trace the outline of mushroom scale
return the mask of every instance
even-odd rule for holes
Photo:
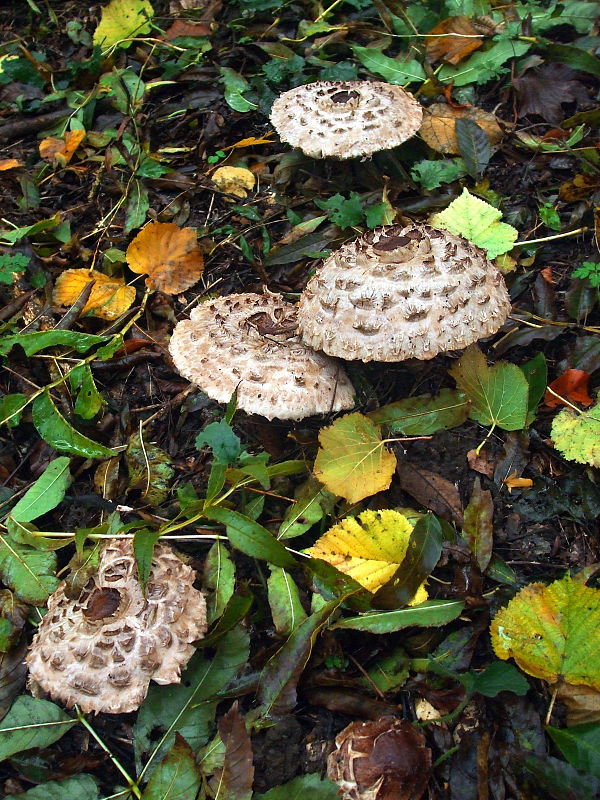
[[[30,675],[28,686],[35,695],[44,692],[70,707],[77,704],[83,712],[125,713],[137,709],[146,695],[151,679],[160,684],[179,683],[181,672],[194,652],[193,642],[202,638],[207,628],[206,607],[203,594],[192,586],[196,573],[167,546],[157,545],[154,550],[150,575],[144,597],[139,583],[131,539],[115,538],[105,544],[99,557],[98,571],[91,577],[76,599],[71,599],[65,594],[66,582],[62,582],[48,600],[48,612],[40,624],[27,657]]]
[[[312,158],[334,157],[345,159],[361,156],[396,147],[414,135],[421,125],[423,113],[422,107],[414,97],[399,86],[377,81],[351,81],[343,82],[319,81],[286,91],[275,100],[271,113],[271,121],[283,141],[301,149]]]
[[[208,301],[193,309],[190,318],[177,324],[168,347],[178,371],[216,401],[226,403],[237,389],[237,406],[249,413],[255,413],[270,419],[300,419],[308,416],[348,409],[354,406],[354,389],[343,369],[338,363],[321,353],[317,353],[304,345],[297,334],[297,309],[277,295],[244,293],[230,295]]]
[[[496,332],[506,320],[512,306],[503,277],[482,250],[462,237],[424,224],[412,224],[407,226],[394,225],[376,229],[344,245],[327,259],[309,282],[300,299],[298,317],[300,332],[305,343],[330,355],[350,360],[393,362],[413,358],[424,360],[433,358],[439,353],[462,348]]]

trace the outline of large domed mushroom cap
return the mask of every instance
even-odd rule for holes
[[[420,127],[423,114],[422,107],[414,97],[399,86],[382,82],[356,81],[341,82],[320,81],[286,91],[275,100],[271,113],[271,121],[283,141],[300,148],[313,159],[331,156],[343,159],[366,155],[395,147],[412,137]]]
[[[237,406],[249,413],[256,413],[269,419],[300,419],[308,416],[351,408],[354,404],[354,390],[342,367],[332,359],[307,347],[297,335],[297,309],[277,295],[244,293],[231,295],[208,301],[193,309],[190,319],[178,323],[173,333],[169,348],[178,371],[216,401],[226,403],[237,388]]]
[[[481,249],[461,237],[425,224],[414,224],[404,227],[398,225],[382,227],[344,245],[329,257],[308,284],[300,299],[298,319],[303,340],[309,346],[348,360],[400,361],[411,358],[425,360],[447,351],[462,348],[496,332],[508,317],[511,305],[504,281],[498,270]]]
[[[47,613],[39,626],[27,658],[30,673],[29,686],[35,692],[41,690],[70,707],[77,704],[83,712],[125,713],[137,709],[145,697],[151,679],[160,684],[178,683],[180,673],[194,652],[193,642],[202,638],[207,629],[206,608],[203,594],[192,586],[196,573],[192,568],[183,563],[169,547],[161,545],[155,547],[150,575],[144,596],[141,592],[131,539],[117,538],[107,542],[100,555],[98,570],[89,580],[76,599],[70,599],[65,592],[66,584],[64,580],[49,599]]]

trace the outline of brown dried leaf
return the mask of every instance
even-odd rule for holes
[[[236,700],[230,709],[218,723],[218,730],[225,748],[225,757],[222,769],[215,773],[216,782],[218,786],[216,797],[231,800],[251,800],[254,774],[252,745]]]
[[[562,64],[550,63],[529,71],[520,77],[513,80],[513,85],[518,93],[520,102],[518,116],[522,117],[532,114],[539,115],[545,120],[553,124],[559,124],[563,117],[561,105],[565,103],[586,101],[589,97],[584,85],[575,79],[577,73],[568,66]]]
[[[69,163],[75,152],[83,140],[86,134],[84,130],[66,131],[62,137],[50,137],[42,140],[39,145],[39,152],[42,159],[64,166]]]
[[[470,469],[480,473],[490,478],[493,477],[497,461],[497,458],[491,453],[484,449],[479,452],[475,448],[467,452],[467,459]]]
[[[82,269],[70,269],[62,272],[55,282],[53,293],[53,302],[60,306],[70,306],[75,302],[87,284],[91,281],[95,281],[89,298],[81,313],[91,312],[95,316],[107,320],[115,319],[125,312],[134,302],[136,292],[134,287],[125,285],[124,281],[94,270]]]
[[[197,37],[210,35],[211,31],[209,27],[204,24],[182,19],[175,19],[170,27],[166,30],[163,38],[168,41],[180,37]]]
[[[568,202],[576,202],[585,199],[595,192],[600,191],[600,176],[595,173],[577,173],[572,179],[568,180],[561,185],[559,189],[559,199]]]
[[[567,727],[589,723],[600,722],[600,692],[590,687],[583,685],[573,685],[566,683],[561,683],[557,693],[557,699],[561,700],[567,707]]]
[[[461,15],[444,19],[428,32],[435,35],[426,40],[426,49],[427,57],[431,62],[442,61],[454,65],[458,63],[475,50],[482,46],[484,41],[481,37],[477,36],[478,32],[466,16]]]
[[[464,118],[470,119],[483,129],[487,135],[491,145],[497,144],[501,140],[503,133],[494,115],[476,107],[456,108],[444,103],[433,103],[425,112],[419,134],[430,147],[440,153],[460,155],[455,129],[456,120]]]
[[[126,255],[127,263],[132,271],[139,274],[148,274],[145,283],[150,290],[157,290],[169,295],[177,294],[189,288],[199,280],[204,268],[203,254],[198,246],[195,228],[180,228],[173,223],[151,222],[145,226],[129,245]]]
[[[447,520],[455,522],[462,527],[463,521],[463,510],[459,492],[454,484],[437,474],[421,468],[412,463],[399,461],[396,469],[402,490],[408,493],[422,506],[429,509],[439,516]]]

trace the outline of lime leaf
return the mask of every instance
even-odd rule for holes
[[[94,457],[103,458],[117,455],[116,452],[90,439],[79,432],[59,413],[47,389],[33,401],[32,414],[33,422],[41,437],[52,447],[59,451],[63,451],[85,457]]]
[[[528,408],[529,390],[527,379],[518,366],[505,362],[500,362],[488,368],[485,357],[477,345],[471,345],[449,371],[456,382],[458,387],[471,401],[469,413],[470,418],[484,425],[498,426],[504,430],[522,430],[525,426]]]
[[[213,520],[226,526],[227,535],[232,546],[252,557],[265,560],[275,565],[289,568],[295,566],[295,560],[280,542],[265,528],[256,522],[234,510],[218,507],[210,507],[203,512],[207,519]]]
[[[43,473],[14,507],[11,512],[12,518],[19,522],[29,522],[55,508],[64,498],[66,490],[71,484],[72,478],[69,470],[70,458],[62,456],[57,458],[51,462]]]
[[[443,388],[438,396],[433,397],[427,394],[403,399],[384,406],[368,414],[369,418],[378,425],[385,425],[391,433],[400,434],[408,436],[431,435],[441,430],[445,430],[462,425],[469,416],[469,402],[465,395],[455,390]]]
[[[398,610],[369,612],[360,616],[342,619],[330,627],[339,628],[358,630],[376,634],[390,633],[410,626],[433,627],[444,625],[460,616],[464,608],[464,601],[437,599],[435,600],[428,600],[418,605]]]
[[[17,753],[36,747],[47,747],[60,739],[76,722],[54,703],[41,699],[36,699],[27,695],[22,695],[15,701],[7,714],[0,723],[0,762]]]
[[[49,781],[34,787],[17,795],[10,794],[5,796],[5,800],[98,800],[98,786],[96,780],[89,774],[80,774],[57,781]]]
[[[595,722],[571,727],[565,730],[549,726],[546,729],[554,742],[568,762],[579,770],[600,778],[600,726]]]
[[[102,18],[93,35],[93,45],[99,45],[105,49],[117,44],[122,47],[127,47],[132,43],[122,40],[147,33],[151,30],[150,21],[154,13],[151,3],[147,0],[112,0],[109,4],[102,9]]]
[[[396,457],[384,448],[379,427],[366,417],[358,413],[353,413],[337,419],[330,427],[322,429],[319,434],[320,447],[314,466],[314,474],[329,491],[354,503],[388,488],[396,466]]]
[[[443,211],[433,215],[430,220],[432,225],[445,229],[454,234],[461,235],[476,245],[487,250],[488,258],[494,258],[498,255],[506,252],[512,248],[518,236],[518,231],[510,225],[500,222],[502,213],[491,205],[469,193],[468,189],[464,188],[462,194],[456,199]]]
[[[600,673],[597,666],[597,657],[600,650],[600,591],[574,581],[567,575],[548,586],[540,583],[533,583],[522,589],[495,617],[491,626],[492,645],[497,656],[503,660],[513,657],[519,667],[528,674],[554,684],[560,680],[570,684],[582,684],[600,691]]]
[[[551,436],[555,447],[568,459],[578,463],[589,464],[596,467],[600,467],[600,402],[585,412],[577,413],[569,408],[564,409],[553,419]]]
[[[351,49],[363,66],[370,71],[384,77],[387,82],[394,84],[402,85],[407,83],[426,80],[426,76],[423,68],[419,62],[415,60],[407,61],[400,61],[384,55],[376,49],[354,45]]]
[[[183,800],[196,797],[202,781],[202,774],[197,764],[193,750],[182,736],[176,731],[175,741],[153,773],[144,790],[143,796],[144,800]]]
[[[287,571],[278,567],[272,567],[270,576],[267,581],[268,593],[268,600],[276,630],[279,635],[289,636],[296,626],[307,617],[301,603],[297,586]]]
[[[16,542],[11,535],[0,535],[0,576],[5,585],[12,589],[18,598],[33,605],[41,606],[45,604],[50,593],[55,590],[58,585],[59,581],[55,576],[57,565],[57,558],[55,552],[39,550]]]

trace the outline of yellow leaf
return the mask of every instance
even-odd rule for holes
[[[328,531],[310,548],[303,551],[312,557],[326,561],[340,571],[354,579],[370,592],[374,592],[391,579],[404,559],[413,527],[407,518],[396,510],[363,511],[357,518],[347,517]],[[415,595],[410,605],[423,602],[427,599],[427,593],[422,585]]]
[[[600,691],[600,671],[597,666],[600,650],[600,591],[574,581],[567,575],[548,586],[540,583],[533,583],[523,588],[495,617],[491,626],[492,646],[497,656],[504,660],[512,657],[524,672],[553,684],[559,681],[574,685],[584,685]]]
[[[274,133],[270,132],[263,137],[252,137],[244,138],[231,145],[221,148],[224,151],[266,144],[270,144],[274,143],[272,137]]]
[[[320,447],[314,466],[314,474],[329,491],[345,498],[350,502],[354,503],[388,488],[396,466],[396,457],[385,449],[379,427],[366,417],[357,412],[339,418],[329,427],[322,429],[319,434]]]
[[[513,488],[528,488],[533,486],[533,480],[528,478],[517,477],[516,470],[507,477],[503,482],[507,487],[510,493]]]
[[[460,155],[460,150],[456,136],[456,120],[464,118],[471,119],[481,128],[485,131],[491,144],[496,144],[501,140],[503,133],[494,115],[479,108],[471,106],[467,108],[457,108],[444,103],[434,103],[426,110],[419,134],[430,147],[439,153]]]
[[[90,281],[95,281],[88,301],[84,307],[83,313],[90,312],[101,319],[110,320],[117,318],[129,308],[134,301],[136,292],[134,287],[125,285],[123,281],[94,270],[82,269],[70,269],[63,271],[56,281],[53,292],[53,302],[60,306],[70,306],[76,301],[81,292]]]
[[[248,190],[253,190],[255,183],[255,176],[251,171],[245,168],[225,166],[218,169],[212,174],[211,178],[217,187],[222,191],[240,198],[246,198]]]
[[[86,134],[85,130],[77,130],[73,131],[68,131],[61,137],[49,137],[42,140],[39,145],[39,152],[42,159],[66,166],[70,161]]]
[[[176,294],[189,288],[199,280],[204,268],[203,254],[198,246],[195,228],[180,228],[172,223],[151,222],[145,226],[129,245],[126,255],[127,263],[132,271],[139,274],[147,273],[146,284],[150,290],[157,290],[170,295]]]
[[[23,163],[13,158],[8,159],[0,159],[0,171],[4,171],[16,168],[23,166]]]
[[[123,40],[148,33],[151,29],[150,21],[155,13],[149,0],[112,0],[109,4],[102,9],[102,18],[94,33],[93,44],[98,45],[105,49],[117,44],[122,47],[128,47],[131,43]]]

